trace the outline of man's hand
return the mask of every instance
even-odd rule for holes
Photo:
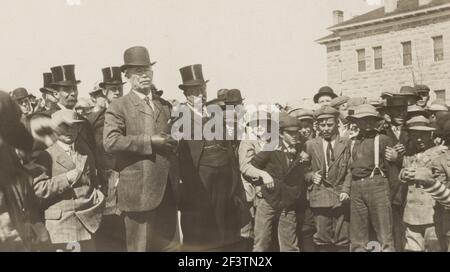
[[[385,155],[385,159],[390,162],[396,162],[399,156],[398,152],[393,148],[391,147],[386,147]]]
[[[68,180],[70,185],[72,185],[76,183],[81,176],[81,174],[82,172],[76,168],[72,170],[71,170],[66,173],[66,176]]]
[[[431,169],[430,169],[422,167],[421,168],[417,168],[415,171],[414,180],[421,185],[425,187],[430,187],[434,185],[435,183],[434,177]]]
[[[5,213],[0,214],[0,242],[4,242],[8,240],[13,240],[17,238],[18,234],[16,230],[12,228],[12,225],[10,217],[8,212],[3,212]]]
[[[322,175],[319,173],[322,171],[317,171],[319,172],[315,172],[313,177],[312,182],[317,185],[320,185],[322,181]]]
[[[274,187],[274,182],[272,177],[266,172],[262,172],[261,177],[265,186],[268,188],[266,189],[272,190]]]
[[[156,148],[173,150],[176,146],[177,142],[171,136],[164,133],[159,133],[161,134],[152,135],[151,138],[151,142],[153,147]]]
[[[46,116],[40,115],[38,115],[31,118],[30,123],[31,132],[34,139],[43,143],[47,146],[49,146],[56,142],[57,138],[56,134],[54,132],[55,127],[50,118]]]
[[[397,152],[399,156],[403,156],[406,152],[405,146],[402,144],[398,144],[394,146],[395,151]]]
[[[339,201],[342,202],[346,201],[350,199],[350,196],[346,193],[341,193],[339,196]]]

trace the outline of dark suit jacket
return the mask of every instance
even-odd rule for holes
[[[51,146],[45,151],[41,152],[37,158],[36,163],[44,167],[45,171],[42,175],[34,178],[33,185],[36,196],[41,199],[44,212],[46,228],[49,232],[52,243],[66,243],[76,241],[90,240],[92,236],[98,229],[100,225],[104,206],[104,196],[99,190],[95,188],[96,181],[94,156],[85,142],[75,143],[75,150],[78,153],[77,160],[82,160],[87,158],[85,168],[79,180],[72,184],[69,184],[66,174],[76,167],[70,156],[56,143]]]
[[[400,157],[394,165],[396,167],[391,167],[390,174],[390,189],[391,200],[393,205],[398,205],[402,206],[406,204],[406,201],[408,186],[401,182],[399,178],[399,173],[402,168],[403,161],[403,157]],[[393,132],[391,128],[388,129],[386,129],[386,136],[390,137],[393,141],[395,145],[399,143],[404,145],[406,149],[406,156],[413,150],[410,144],[408,133],[405,129],[401,131],[399,140]]]
[[[161,133],[170,134],[170,127],[168,122],[171,114],[171,105],[163,99],[153,99],[155,110],[151,110],[147,104],[131,90],[127,95],[116,100],[108,108],[105,115],[103,142],[106,152],[115,154],[117,158],[116,169],[119,173],[118,198],[118,206],[120,210],[128,212],[136,212],[149,211],[158,207],[163,199],[173,159],[173,154],[153,149],[150,136]],[[176,178],[171,175],[171,180],[176,187]]]
[[[351,175],[350,168],[350,139],[348,138],[338,136],[335,140],[335,144],[333,149],[335,160],[331,165],[329,165],[327,182],[323,182],[319,185],[313,184],[309,195],[309,199],[311,207],[316,208],[333,207],[340,204],[338,195],[343,192],[350,194]],[[311,140],[306,143],[306,151],[311,160],[311,171],[307,176],[307,181],[312,184],[312,177],[315,172],[323,170],[325,165],[325,159],[323,149],[323,140],[320,136]],[[329,189],[325,189],[326,186]]]
[[[306,201],[306,183],[304,178],[305,170],[303,165],[300,161],[301,157],[299,151],[296,155],[292,163],[288,163],[288,158],[286,153],[282,150],[277,150],[273,151],[263,151],[257,154],[252,160],[252,165],[259,169],[266,171],[273,178],[275,186],[273,190],[268,190],[266,186],[262,186],[262,194],[264,199],[276,210],[289,209],[296,209],[298,202],[305,203]],[[260,183],[254,185],[262,185]]]

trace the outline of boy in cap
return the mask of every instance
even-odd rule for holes
[[[349,174],[350,150],[350,138],[339,136],[338,125],[339,112],[335,109],[328,106],[324,106],[316,112],[316,119],[318,123],[319,135],[317,138],[310,140],[306,143],[306,151],[311,159],[311,166],[310,171],[306,176],[306,180],[311,186],[309,190],[309,201],[313,213],[316,226],[316,232],[314,236],[314,241],[317,247],[321,251],[343,251],[348,252],[349,240],[348,234],[349,228],[349,209],[348,202],[349,198],[351,177]]]
[[[83,122],[73,110],[59,110],[52,115],[52,122],[57,134],[57,140],[54,144],[38,155],[36,163],[45,169],[45,173],[33,179],[33,187],[36,195],[41,201],[45,217],[45,224],[50,236],[51,251],[60,250],[65,250],[67,243],[79,242],[81,246],[81,251],[95,251],[94,236],[100,225],[104,204],[104,195],[97,189],[97,185],[94,156],[86,143],[75,141],[79,134],[79,126]]]
[[[339,120],[338,118],[339,124],[339,132],[340,136],[349,136],[349,127],[348,120],[346,119],[348,115],[348,102],[351,98],[347,96],[340,96],[335,98],[331,101],[330,106],[334,108],[339,111]]]
[[[425,109],[427,106],[430,99],[430,89],[428,86],[424,85],[416,85],[415,88],[416,93],[419,97],[420,95],[420,100],[417,101],[417,105]]]
[[[300,124],[300,131],[301,135],[303,138],[303,142],[305,142],[316,137],[316,133],[314,130],[314,113],[312,110],[304,109],[298,108],[300,109],[295,109],[290,111],[289,114],[293,117],[297,118],[299,120]]]
[[[272,246],[273,230],[274,225],[278,227],[278,241],[281,252],[286,252],[299,251],[297,236],[297,216],[301,216],[297,207],[306,201],[306,188],[304,180],[302,177],[304,175],[303,158],[297,145],[301,144],[300,139],[298,120],[282,112],[279,117],[280,137],[280,142],[278,147],[273,151],[263,151],[257,154],[252,160],[252,165],[259,169],[264,171],[269,174],[262,177],[263,181],[254,185],[262,185],[262,198],[258,199],[255,220],[255,238],[253,252],[268,252]]]
[[[424,190],[420,183],[408,182],[408,190],[403,215],[403,220],[406,225],[406,243],[405,250],[417,252],[424,251],[439,251],[439,245],[435,228],[435,202],[430,194],[424,194]],[[407,169],[424,168],[431,168],[433,159],[440,156],[445,152],[442,146],[434,146],[432,133],[436,130],[431,127],[428,119],[422,116],[417,116],[410,119],[407,123],[410,139],[414,148],[411,153],[403,158],[403,168]],[[404,182],[408,181],[408,170],[402,170],[400,173],[400,180]]]
[[[382,119],[374,107],[368,104],[364,104],[356,108],[354,114],[348,117],[356,123],[360,130],[360,132],[356,139],[352,152],[352,163],[350,167],[352,177],[350,198],[351,214],[350,229],[351,251],[366,251],[368,246],[369,238],[369,226],[372,226],[376,234],[377,239],[381,246],[381,251],[395,251],[392,230],[393,223],[392,218],[392,210],[389,195],[389,180],[393,172],[390,168],[394,166],[385,158],[386,147],[393,147],[393,140],[385,135],[380,134],[377,130],[379,123]]]

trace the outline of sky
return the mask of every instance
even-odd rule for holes
[[[102,79],[101,68],[109,66],[119,66],[123,64],[123,51],[131,46],[140,45],[147,47],[152,61],[158,61],[154,68],[154,84],[164,90],[164,98],[182,100],[182,92],[177,88],[181,81],[179,68],[192,64],[202,63],[205,78],[210,80],[208,87],[208,99],[215,98],[217,90],[224,88],[239,88],[248,103],[259,103],[278,102],[283,104],[311,96],[322,86],[327,84],[325,48],[314,41],[328,34],[327,28],[332,25],[332,10],[343,10],[346,20],[377,7],[381,0],[165,0],[3,0],[0,12],[0,35],[1,39],[0,62],[3,71],[0,75],[0,89],[7,91],[23,86],[37,96],[42,83],[42,73],[50,71],[50,67],[75,63],[77,78],[83,82],[79,86],[80,96],[86,97],[96,82]]]

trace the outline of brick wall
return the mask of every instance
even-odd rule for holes
[[[432,21],[422,25],[410,25],[406,27],[395,26],[383,29],[382,33],[371,32],[354,34],[341,37],[340,46],[340,51],[332,51],[327,53],[328,69],[328,84],[335,89],[337,93],[341,92],[350,96],[363,96],[376,99],[383,91],[397,92],[402,85],[426,84],[433,90],[447,89],[447,100],[450,96],[450,20],[441,20]],[[444,60],[439,62],[434,61],[432,37],[443,35],[444,45]],[[403,66],[402,49],[402,42],[412,41],[412,48],[413,62],[411,66]],[[382,46],[383,54],[383,70],[374,70],[374,54],[373,47]],[[366,52],[366,72],[358,72],[357,50],[364,48]]]

